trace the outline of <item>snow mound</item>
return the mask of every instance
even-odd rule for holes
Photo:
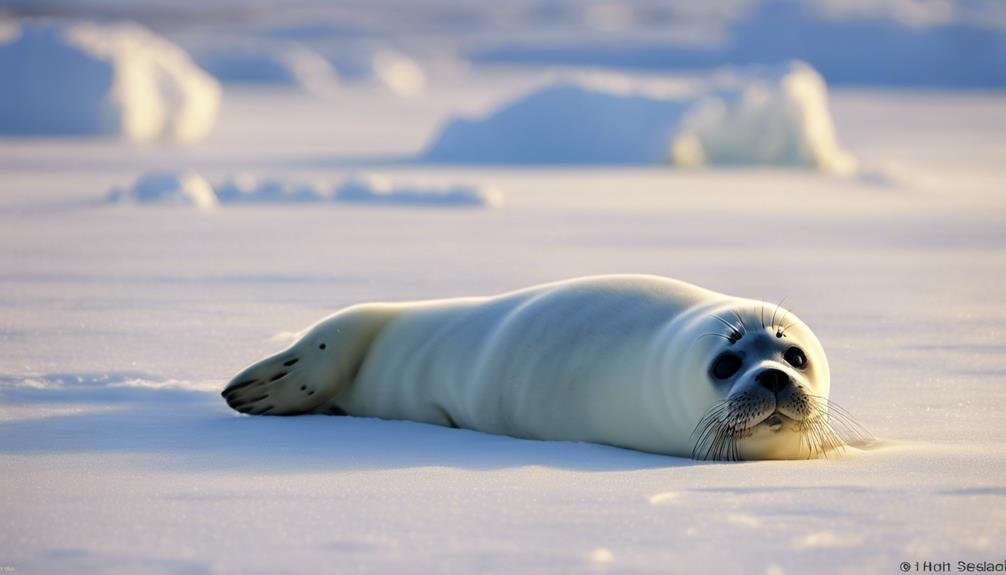
[[[702,97],[695,103],[683,120],[673,141],[671,156],[673,162],[681,166],[767,164],[791,166],[807,166],[824,172],[845,175],[856,172],[856,160],[841,148],[838,142],[828,106],[826,85],[820,75],[808,65],[797,61],[780,69],[737,77],[727,81],[736,85]]]
[[[408,98],[422,95],[425,91],[427,82],[424,70],[416,61],[403,54],[388,50],[380,50],[373,55],[371,64],[374,77],[391,92],[399,96]]]
[[[499,207],[502,203],[502,193],[494,188],[469,185],[454,185],[442,188],[402,185],[394,184],[386,177],[379,175],[367,175],[349,179],[335,189],[334,201],[350,203],[375,204],[425,205],[470,207]]]
[[[391,205],[425,205],[447,207],[499,207],[502,203],[502,193],[493,187],[463,184],[454,184],[443,187],[395,183],[385,175],[371,174],[351,177],[333,187],[325,184],[307,183],[279,178],[258,178],[245,174],[231,176],[212,186],[204,178],[193,172],[148,172],[140,176],[133,185],[126,189],[116,187],[111,190],[106,199],[110,203],[190,205],[200,209],[213,209],[220,205],[245,204],[271,204],[340,203]]]
[[[332,93],[339,84],[338,74],[329,61],[317,52],[301,45],[271,47],[239,47],[214,51],[198,59],[200,63],[218,80],[226,84],[270,86],[299,89],[318,95],[326,95]]]
[[[212,129],[219,108],[220,90],[215,80],[194,64],[184,50],[136,24],[104,24],[80,23],[63,25],[25,22],[15,26],[0,38],[0,74],[4,86],[0,93],[0,133],[17,135],[120,134],[134,141],[170,140],[190,143],[203,137]]]
[[[308,203],[328,201],[330,195],[325,193],[322,186],[299,182],[292,182],[274,178],[259,179],[247,174],[238,174],[227,179],[215,186],[216,195],[220,203],[229,204],[252,203]]]
[[[211,186],[204,178],[192,172],[175,173],[163,172],[152,172],[142,175],[128,190],[113,189],[107,198],[111,203],[132,202],[143,204],[160,204],[191,205],[199,209],[208,210],[216,208],[219,202],[216,194]]]
[[[855,170],[855,160],[838,145],[827,102],[827,90],[821,77],[806,64],[795,62],[784,66],[717,75],[682,94],[681,90],[660,90],[627,76],[605,80],[581,78],[551,84],[504,106],[483,119],[455,119],[448,123],[429,145],[423,157],[431,162],[503,164],[657,164],[669,161],[682,166],[711,165],[775,165],[808,167],[828,172],[849,173]]]
[[[455,119],[446,125],[425,152],[425,159],[434,162],[504,164],[654,164],[665,160],[672,135],[686,106],[680,101],[657,99],[645,95],[611,91],[607,87],[564,81],[543,88],[504,106],[486,118],[479,120]]]

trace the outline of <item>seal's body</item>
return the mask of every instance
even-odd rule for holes
[[[730,297],[679,281],[654,276],[622,275],[583,278],[539,286],[490,298],[470,298],[394,304],[367,304],[347,308],[311,327],[293,347],[243,370],[223,392],[231,407],[250,414],[327,413],[417,421],[533,439],[589,441],[666,454],[716,458],[804,458],[829,449],[834,441],[819,431],[827,427],[828,366],[821,345],[805,325],[784,309],[761,302]]]

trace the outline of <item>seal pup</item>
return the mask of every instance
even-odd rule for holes
[[[243,369],[221,393],[233,410],[254,415],[332,414],[408,420],[532,439],[595,442],[661,454],[720,460],[809,458],[828,454],[862,432],[846,413],[829,401],[830,382],[827,357],[813,331],[787,309],[760,301],[729,296],[674,279],[645,275],[608,275],[560,281],[495,296],[400,303],[369,303],[346,308],[308,328],[292,347]]]

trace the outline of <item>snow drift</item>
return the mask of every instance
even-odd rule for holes
[[[526,164],[587,164],[608,163],[619,164],[658,163],[666,158],[670,136],[684,111],[680,102],[653,99],[646,96],[611,92],[592,86],[564,82],[548,86],[507,105],[482,120],[455,119],[443,128],[425,153],[425,160],[449,163]]]
[[[254,203],[308,203],[328,201],[330,196],[324,190],[324,186],[310,183],[290,181],[274,178],[257,178],[248,174],[237,174],[226,179],[214,187],[219,202],[225,204]]]
[[[61,24],[22,23],[14,26],[0,41],[0,74],[4,86],[0,93],[0,133],[17,135],[120,134],[134,141],[170,140],[189,142],[202,138],[212,129],[219,106],[220,90],[216,81],[194,64],[184,50],[136,24],[101,25],[89,23]]]
[[[321,183],[308,183],[278,178],[258,178],[245,174],[231,176],[212,186],[204,178],[192,172],[149,172],[141,175],[129,188],[114,187],[105,198],[108,203],[123,203],[189,205],[205,210],[228,204],[294,204],[330,202],[362,204],[461,207],[497,207],[502,204],[502,193],[493,187],[464,184],[434,186],[396,183],[384,175],[370,174],[350,177],[335,187]]]
[[[827,89],[819,74],[805,63],[795,62],[786,65],[718,75],[687,90],[658,90],[626,76],[603,82],[585,78],[549,85],[506,105],[481,120],[455,119],[447,124],[428,147],[423,158],[432,162],[507,164],[655,164],[670,161],[680,166],[760,164],[809,167],[827,172],[847,174],[855,170],[855,160],[838,145],[827,102]]]
[[[397,185],[382,175],[368,175],[360,177],[351,178],[335,189],[335,201],[354,203],[457,206],[484,207],[497,207],[502,204],[502,193],[494,188],[469,185],[453,185],[442,188],[421,187],[405,185]]]
[[[129,189],[114,188],[109,194],[108,201],[113,203],[130,201],[143,204],[160,204],[191,205],[200,209],[209,210],[218,206],[218,199],[213,189],[205,179],[193,172],[172,173],[168,172],[150,172],[142,175]]]
[[[371,65],[373,75],[383,86],[396,95],[407,98],[422,95],[426,88],[427,83],[425,71],[416,61],[402,53],[389,50],[381,50],[373,55]]]
[[[366,83],[400,97],[411,98],[424,95],[428,83],[425,70],[419,62],[405,54],[388,48],[373,48],[334,50],[300,41],[296,36],[296,42],[251,40],[229,43],[215,40],[193,48],[197,62],[223,84],[298,90],[318,96],[329,96],[337,94],[339,88],[356,83]]]
[[[825,172],[847,175],[856,171],[856,162],[838,143],[827,100],[827,89],[821,76],[809,66],[801,62],[794,62],[780,69],[725,77],[721,81],[729,86],[700,97],[694,104],[679,127],[672,143],[671,158],[674,163],[685,166],[708,164],[769,164],[810,167]]]

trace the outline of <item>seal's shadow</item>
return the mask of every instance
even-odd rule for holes
[[[411,422],[339,416],[251,417],[232,413],[214,391],[166,386],[162,380],[142,374],[124,372],[112,374],[50,374],[30,379],[0,375],[0,401],[11,410],[0,423],[0,454],[123,453],[154,456],[172,466],[214,469],[229,467],[275,473],[421,467],[452,467],[481,470],[531,466],[587,471],[636,470],[708,464],[691,460],[585,443],[527,440]]]

